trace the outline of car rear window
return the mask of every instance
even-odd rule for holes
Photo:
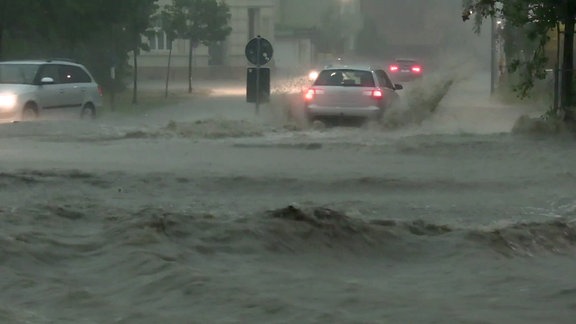
[[[318,86],[337,86],[360,87],[375,87],[375,82],[373,77],[372,72],[363,70],[343,69],[332,69],[330,70],[325,70],[320,73],[314,84]]]

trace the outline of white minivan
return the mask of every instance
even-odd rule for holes
[[[83,65],[65,60],[31,60],[27,61],[6,61],[0,62],[0,119],[21,120],[30,120],[53,111],[77,112],[78,116],[82,118],[94,118],[103,103],[101,89],[87,69]]]

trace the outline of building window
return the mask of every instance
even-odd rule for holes
[[[170,42],[167,41],[166,33],[163,31],[153,31],[155,32],[151,32],[148,36],[148,40],[149,46],[151,50],[169,50],[171,46]]]

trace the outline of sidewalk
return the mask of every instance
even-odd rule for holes
[[[218,93],[223,94],[241,93],[243,95],[245,92],[245,85],[243,81],[229,79],[231,80],[193,80],[192,83],[193,93],[207,93],[214,94]],[[161,92],[165,90],[166,86],[166,82],[161,80],[142,80],[138,82],[138,89],[144,91],[156,91]],[[186,93],[188,90],[188,82],[178,81],[169,81],[168,86],[168,90],[171,92]],[[132,83],[128,84],[128,89],[132,89]]]

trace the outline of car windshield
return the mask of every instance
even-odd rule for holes
[[[33,84],[36,74],[39,68],[39,64],[0,64],[0,84]]]
[[[331,69],[322,71],[316,80],[314,85],[321,86],[338,86],[361,87],[375,87],[375,84],[372,72],[363,70],[341,69]]]

